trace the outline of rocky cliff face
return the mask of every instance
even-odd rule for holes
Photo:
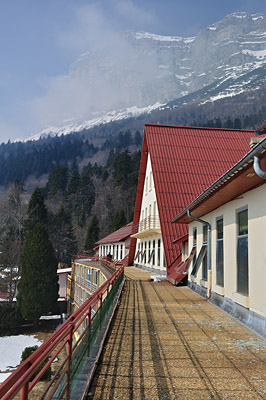
[[[134,105],[142,107],[158,102],[165,103],[196,91],[217,81],[219,85],[229,80],[232,89],[232,82],[266,64],[266,16],[261,14],[233,13],[220,21],[200,31],[195,38],[168,37],[142,32],[128,32],[121,35],[121,51],[101,53],[87,53],[81,56],[70,68],[70,76],[75,77],[82,76],[95,81],[99,80],[111,90],[119,88],[120,94],[116,107],[128,107]],[[239,84],[234,90],[239,90]]]
[[[69,78],[73,80],[73,85],[82,86],[89,95],[84,99],[85,105],[82,115],[74,116],[70,125],[50,127],[27,138],[30,139],[48,135],[83,131],[97,125],[149,113],[158,108],[168,110],[177,109],[183,106],[193,108],[198,117],[203,105],[206,109],[215,108],[218,100],[222,100],[227,113],[234,115],[234,108],[237,104],[239,114],[241,109],[250,110],[254,105],[264,101],[266,90],[266,16],[261,14],[234,13],[200,31],[196,37],[188,38],[158,35],[145,32],[127,32],[122,34],[112,46],[108,45],[104,50],[84,53],[70,67]]]

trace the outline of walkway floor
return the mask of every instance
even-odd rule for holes
[[[154,399],[165,400],[174,399],[201,400],[216,399],[247,400],[266,399],[266,341],[186,287],[175,287],[166,281],[156,282],[148,281],[150,274],[129,266],[126,270],[127,279],[123,292],[120,304],[112,325],[87,399]]]

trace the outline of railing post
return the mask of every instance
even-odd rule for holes
[[[22,387],[21,391],[21,395],[20,399],[23,400],[28,400],[29,386],[29,382],[26,382],[24,386]]]
[[[89,307],[88,318],[87,328],[88,332],[88,337],[87,352],[87,356],[89,356],[90,350],[90,341],[91,337],[90,339],[91,322],[91,306]]]
[[[66,381],[65,396],[65,400],[69,400],[70,396],[70,390],[71,372],[72,354],[72,350],[73,332],[74,326],[72,322],[71,325],[71,329],[68,336],[68,344],[67,353],[68,359],[67,364]]]

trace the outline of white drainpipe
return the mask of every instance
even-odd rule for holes
[[[264,179],[266,179],[266,172],[261,169],[260,164],[260,157],[258,155],[254,155],[254,159],[253,166],[255,173],[260,177]]]

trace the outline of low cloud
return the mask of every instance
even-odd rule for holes
[[[146,11],[136,7],[132,1],[120,1],[110,1],[109,9],[104,11],[101,5],[90,5],[76,9],[72,23],[68,31],[61,32],[58,37],[58,44],[74,54],[83,54],[72,65],[68,74],[54,77],[43,82],[43,95],[33,100],[30,105],[31,113],[36,124],[36,129],[41,129],[50,126],[59,126],[70,122],[81,122],[85,119],[92,118],[100,111],[109,111],[132,105],[131,103],[136,97],[134,82],[142,82],[152,80],[153,74],[153,62],[147,58],[141,59],[139,54],[129,42],[114,25],[117,18],[123,18],[128,21],[136,19],[143,24],[150,24],[154,21],[154,17]],[[107,12],[111,13],[108,19]]]
[[[125,19],[134,23],[135,24],[137,23],[142,25],[145,24],[149,26],[154,23],[156,19],[155,15],[153,11],[149,9],[150,10],[141,9],[134,4],[133,1],[127,0],[121,0],[119,1],[114,1],[114,5],[116,10],[117,10],[118,15]]]

